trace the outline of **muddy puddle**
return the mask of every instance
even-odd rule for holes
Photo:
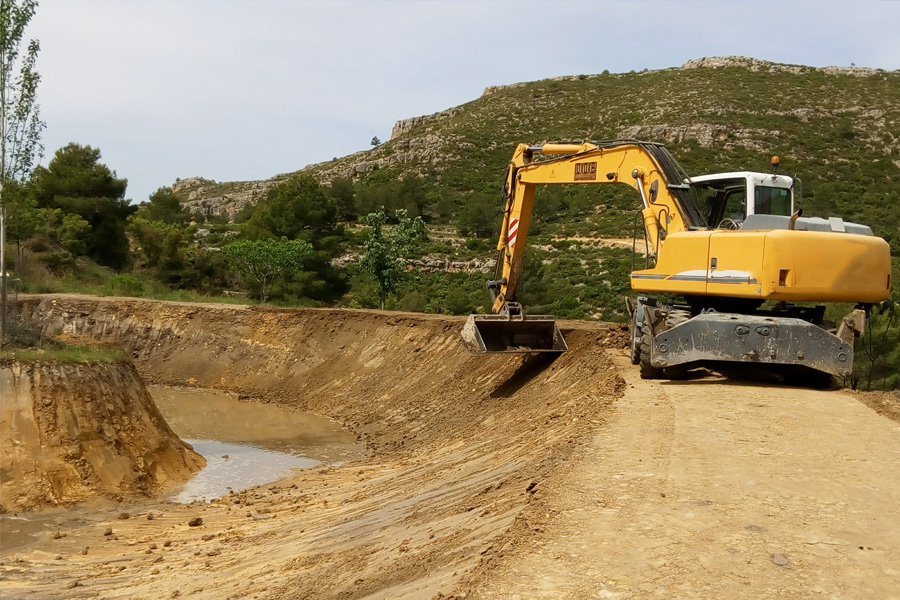
[[[203,389],[148,386],[153,399],[173,431],[207,460],[207,466],[184,486],[169,496],[169,500],[180,503],[218,498],[229,492],[267,483],[290,473],[291,469],[308,468],[325,463],[335,464],[363,457],[365,453],[364,446],[351,434],[329,419],[288,409],[280,406],[242,401],[227,393]]]
[[[181,503],[214,499],[235,491],[272,482],[290,474],[293,469],[303,469],[325,464],[338,464],[366,456],[365,446],[353,435],[329,419],[273,405],[241,401],[227,393],[204,389],[148,386],[153,399],[173,431],[206,459],[207,465],[186,484],[160,500]],[[111,502],[100,500],[71,508],[34,513],[0,515],[0,553],[26,548],[60,530],[71,530],[109,518],[109,511],[147,510],[155,506],[152,502],[110,508]]]

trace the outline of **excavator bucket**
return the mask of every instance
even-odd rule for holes
[[[548,315],[526,315],[522,317],[511,317],[504,315],[469,315],[462,332],[463,343],[471,353],[562,353],[568,349],[565,341],[555,323],[555,317]]]

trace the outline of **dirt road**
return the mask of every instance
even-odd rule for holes
[[[247,396],[329,416],[356,431],[371,449],[369,458],[339,467],[311,469],[275,484],[235,493],[215,502],[182,506],[160,503],[79,514],[78,520],[58,518],[42,542],[0,559],[3,598],[386,598],[900,598],[900,425],[846,394],[711,377],[678,383],[641,381],[620,348],[625,338],[616,326],[582,323],[566,325],[570,351],[553,361],[513,357],[484,358],[466,354],[459,345],[460,319],[369,311],[286,310],[64,297],[26,299],[23,313],[54,328],[124,346],[143,376],[160,383],[234,389]]]
[[[900,598],[900,424],[879,415],[847,393],[779,387],[708,377],[697,381],[660,383],[640,380],[621,355],[616,362],[629,385],[607,422],[593,433],[546,502],[549,515],[536,535],[482,580],[476,598]]]

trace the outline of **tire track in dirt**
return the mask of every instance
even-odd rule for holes
[[[760,385],[715,377],[683,382],[654,382],[640,380],[623,355],[616,359],[628,385],[613,414],[599,427],[545,497],[547,519],[531,544],[508,554],[488,576],[471,580],[469,598],[854,598],[900,598],[900,470],[900,425],[873,412],[846,393]]]

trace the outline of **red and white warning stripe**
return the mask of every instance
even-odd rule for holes
[[[511,219],[509,226],[508,235],[508,245],[511,250],[515,244],[517,234],[518,226],[518,219]]]

